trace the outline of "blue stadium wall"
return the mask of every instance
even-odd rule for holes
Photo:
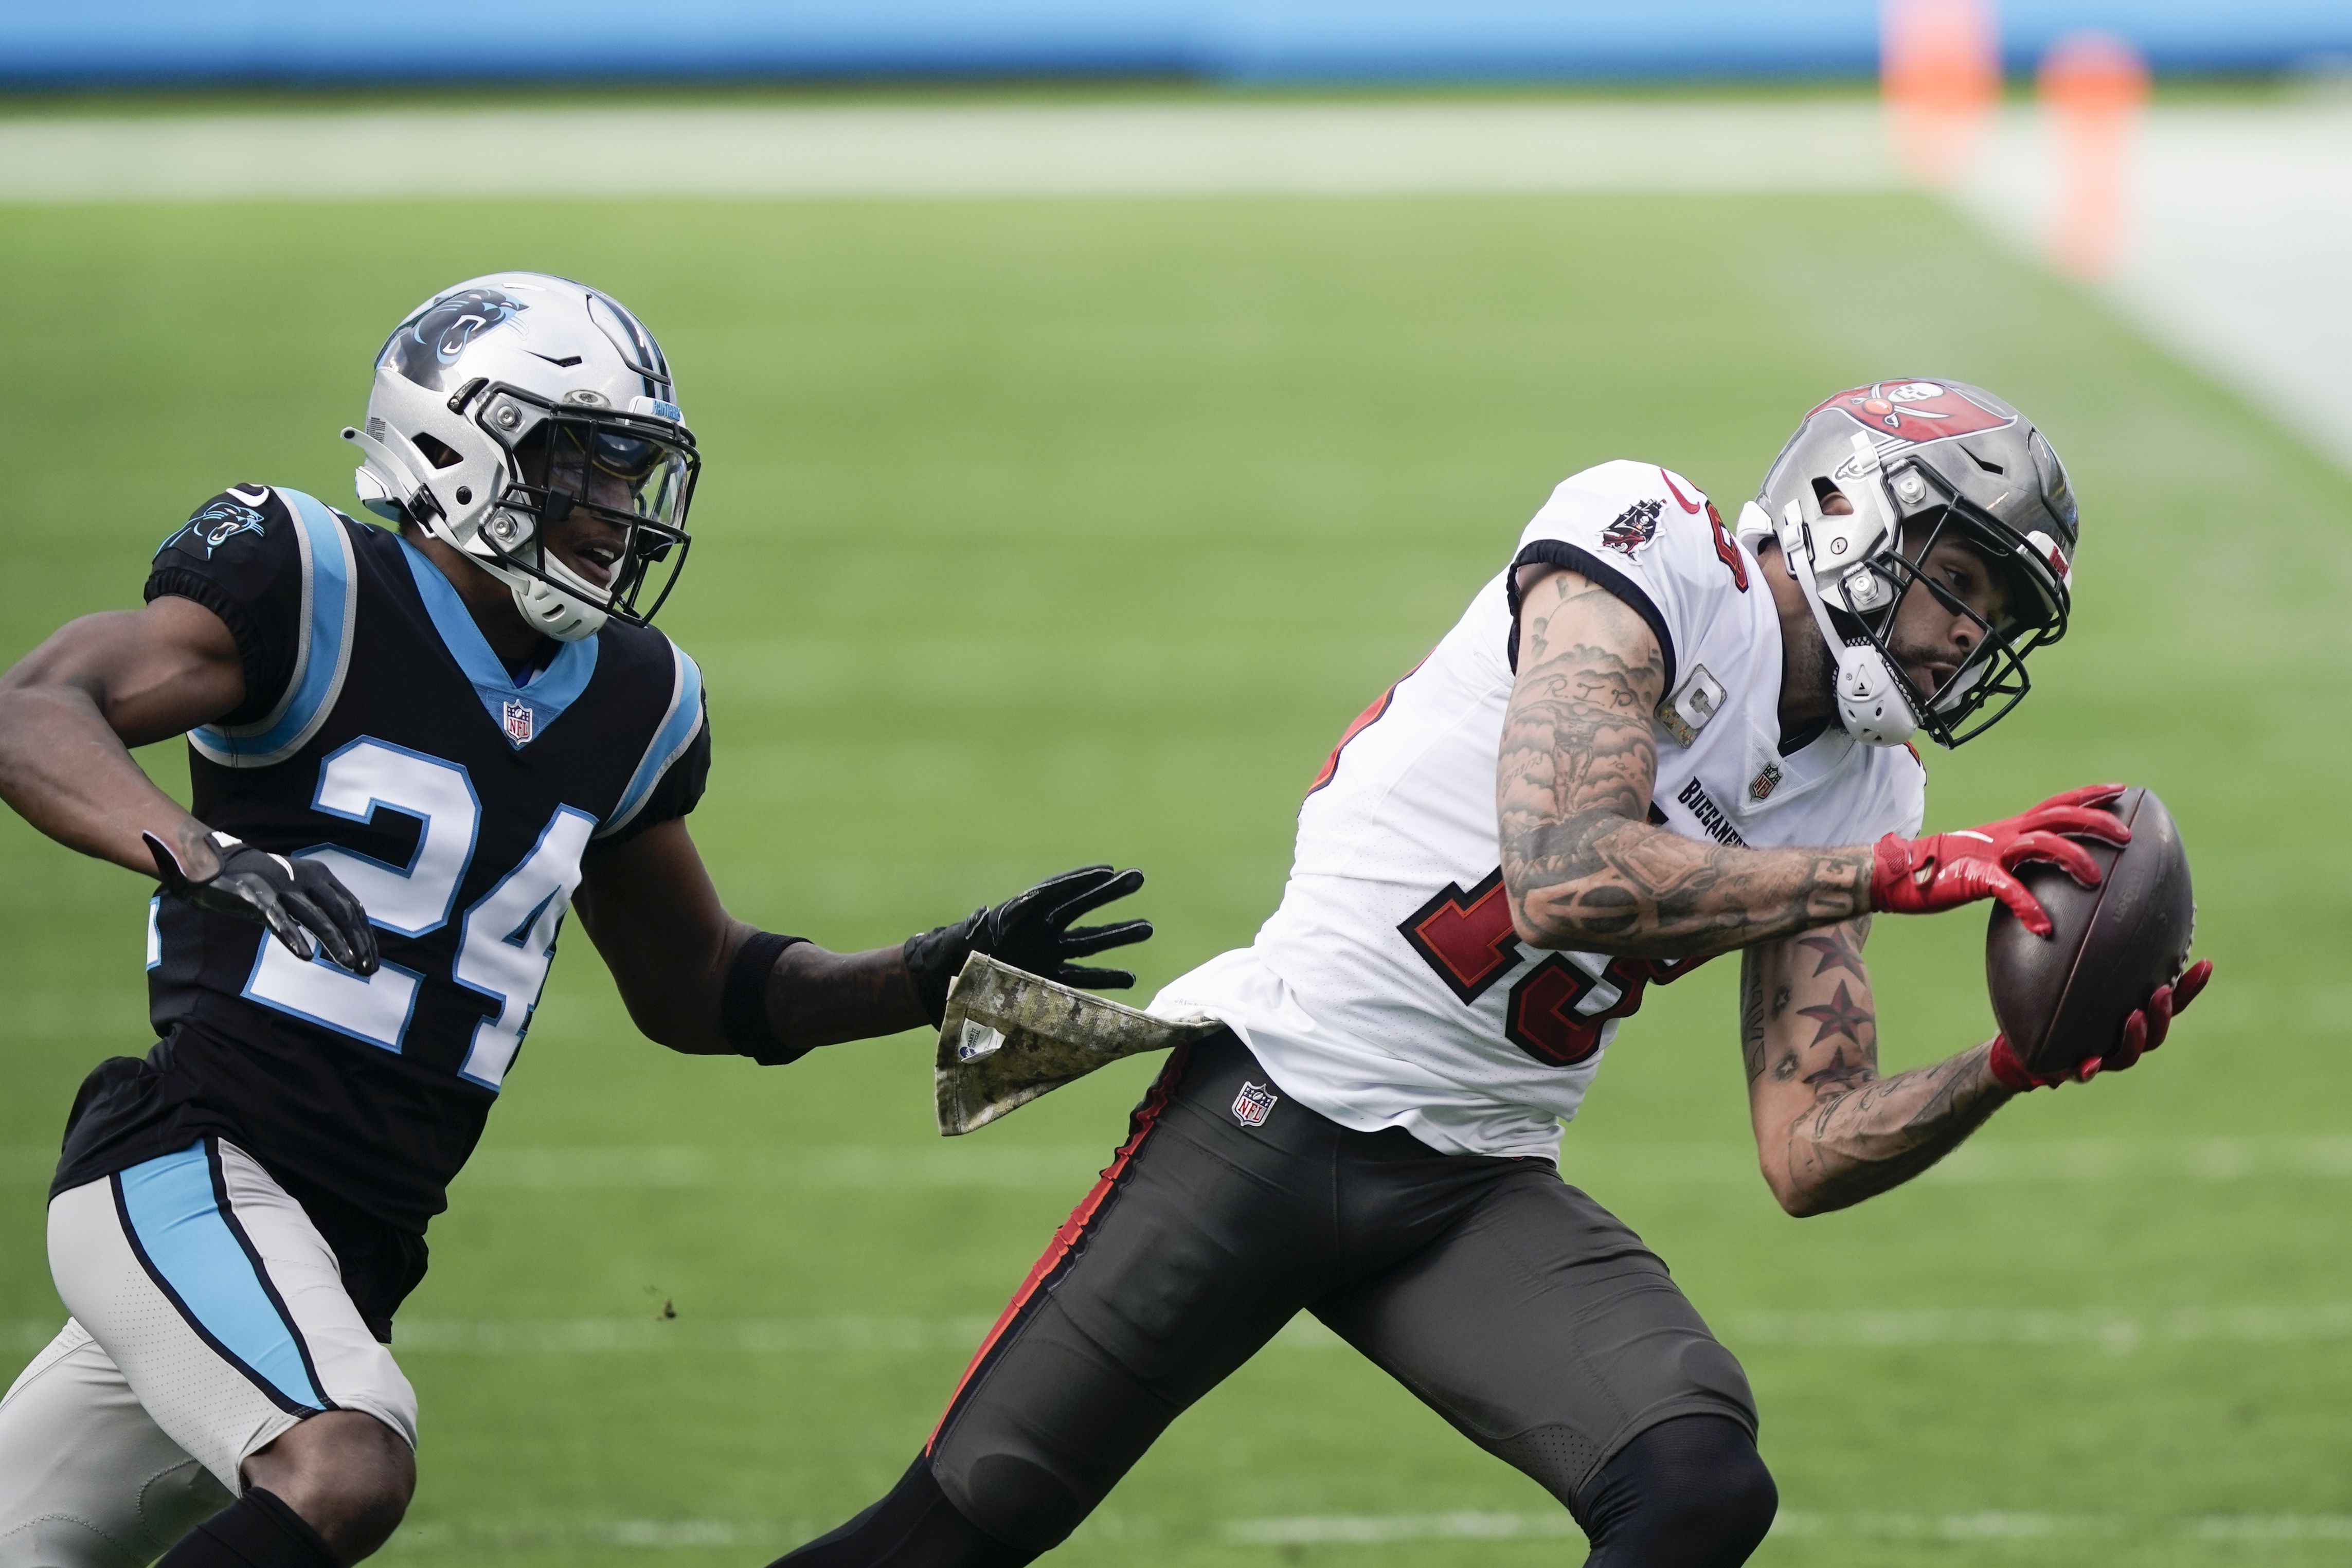
[[[623,78],[1171,75],[1235,81],[1645,78],[1848,75],[1871,71],[1876,55],[1877,0],[0,0],[0,82],[17,89],[118,84]],[[2004,53],[2021,68],[2065,33],[2095,27],[2131,38],[2160,70],[2263,71],[2352,61],[2352,0],[2011,0],[2000,8]]]

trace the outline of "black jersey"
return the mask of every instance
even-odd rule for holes
[[[320,1193],[399,1230],[420,1234],[472,1149],[521,1045],[586,855],[694,808],[709,769],[709,745],[698,666],[658,632],[612,622],[518,683],[495,655],[450,583],[426,556],[392,532],[357,523],[299,492],[247,486],[219,496],[159,549],[145,594],[186,597],[217,612],[236,639],[249,694],[239,709],[189,735],[194,816],[263,850],[319,859],[361,900],[378,933],[383,967],[364,978],[324,959],[299,960],[259,925],[160,894],[151,904],[147,968],[157,1044],[143,1062],[118,1060],[94,1072],[74,1111],[57,1191],[217,1133],[246,1149],[296,1191]]]

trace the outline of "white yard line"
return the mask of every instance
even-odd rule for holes
[[[2118,1356],[2163,1346],[2319,1344],[2352,1341],[2352,1301],[2294,1306],[2242,1304],[2147,1311],[1935,1308],[1830,1312],[1711,1312],[1716,1326],[1733,1349],[1830,1350],[1843,1353],[1870,1348],[2096,1348]],[[401,1318],[394,1348],[401,1356],[595,1356],[682,1353],[803,1355],[966,1354],[978,1344],[993,1322],[989,1315],[885,1316],[855,1313],[808,1317],[706,1318],[692,1311],[664,1320],[649,1311],[640,1315],[541,1319]],[[1345,1343],[1313,1317],[1301,1314],[1275,1336],[1276,1351],[1339,1352]],[[59,1327],[57,1320],[26,1319],[0,1324],[0,1337],[27,1356],[49,1342]]]
[[[1783,1509],[1775,1520],[1772,1533],[1784,1536],[1830,1536],[1958,1542],[2031,1541],[2088,1536],[2170,1537],[2219,1544],[2352,1541],[2352,1514],[2239,1515],[2057,1514],[1990,1511],[1961,1513],[1889,1512],[1840,1513]],[[1419,1514],[1305,1516],[1230,1521],[1221,1531],[1225,1542],[1234,1546],[1285,1546],[1580,1536],[1565,1514],[1465,1511]]]
[[[611,197],[1066,197],[1271,194],[1375,195],[1656,191],[1691,193],[1895,189],[1874,105],[1859,100],[1786,103],[1382,104],[1230,104],[491,110],[457,110],[141,119],[38,118],[0,120],[0,201]]]
[[[460,1181],[493,1189],[556,1191],[662,1188],[1003,1189],[1050,1188],[1076,1195],[1109,1158],[1109,1145],[1041,1146],[960,1142],[906,1148],[848,1146],[793,1153],[661,1147],[486,1150],[476,1157]],[[2000,1144],[1981,1140],[1966,1145],[1919,1179],[1943,1185],[2091,1183],[2163,1178],[2210,1184],[2299,1178],[2352,1179],[2352,1135],[2159,1141],[2084,1140]],[[1612,1179],[1646,1186],[1751,1186],[1758,1182],[1751,1146],[1731,1143],[1638,1143],[1583,1148],[1572,1130],[1562,1154],[1567,1178],[1604,1190]]]
[[[1793,102],[1247,103],[882,106],[494,110],[424,109],[254,115],[0,118],[0,202],[611,198],[907,198],[1870,193],[1900,190],[1874,103],[1853,99]],[[2352,312],[2344,278],[2352,246],[2352,105],[2315,103],[2165,106],[2148,116],[2137,169],[2131,259],[2106,294],[2150,335],[2352,466],[2352,400],[2338,384],[2352,361]],[[2022,109],[2005,117],[1979,176],[1957,199],[1959,208],[2020,250],[2035,252],[2053,181],[2038,119]]]
[[[2052,1513],[2001,1511],[1838,1512],[1783,1508],[1771,1528],[1774,1536],[1980,1543],[2102,1538],[2202,1544],[2228,1550],[2216,1559],[2244,1563],[2243,1549],[2305,1542],[2352,1542],[2352,1514],[2249,1514]],[[1565,1511],[1451,1511],[1417,1513],[1306,1515],[1228,1521],[1217,1525],[1104,1513],[1082,1527],[1083,1534],[1103,1541],[1177,1542],[1211,1531],[1219,1543],[1240,1552],[1318,1545],[1371,1546],[1417,1542],[1582,1539]],[[831,1528],[828,1522],[690,1518],[539,1521],[476,1525],[421,1519],[404,1525],[386,1546],[386,1552],[484,1552],[619,1547],[660,1551],[754,1547],[779,1551]]]
[[[1520,1513],[1465,1511],[1425,1514],[1303,1516],[1229,1521],[1221,1534],[1228,1544],[1248,1546],[1293,1546],[1311,1544],[1371,1544],[1429,1540],[1483,1540],[1581,1536],[1566,1513]]]
[[[488,1553],[608,1547],[664,1551],[759,1547],[768,1555],[812,1538],[831,1527],[831,1523],[708,1519],[548,1521],[482,1526],[426,1520],[405,1522],[384,1547],[385,1553],[470,1551]]]
[[[898,1147],[848,1145],[793,1150],[723,1149],[663,1145],[492,1147],[477,1154],[458,1179],[458,1189],[589,1195],[618,1191],[1043,1191],[1078,1197],[1109,1158],[1111,1145],[1024,1145],[979,1139]],[[1929,1186],[2085,1185],[2155,1181],[2219,1184],[2352,1180],[2352,1134],[2158,1140],[2084,1139],[2022,1142],[1973,1140],[1917,1179]],[[1606,1199],[1613,1187],[1760,1187],[1751,1145],[1729,1142],[1583,1142],[1572,1128],[1563,1147],[1564,1176]],[[0,1181],[45,1184],[56,1165],[56,1151],[45,1145],[0,1146]]]
[[[1036,1146],[1010,1145],[992,1149],[940,1143],[900,1148],[853,1145],[800,1151],[716,1151],[688,1147],[596,1146],[483,1151],[460,1180],[493,1189],[546,1191],[812,1187],[851,1190],[1067,1189],[1074,1199],[1110,1159],[1112,1144],[1097,1145]],[[2347,1140],[2347,1174],[2352,1174],[2352,1140]]]
[[[2352,1339],[2352,1303],[2336,1302],[2306,1307],[2191,1307],[2155,1312],[1976,1309],[1727,1313],[1720,1316],[1723,1336],[1737,1348],[1761,1346],[1847,1350],[1864,1347],[1957,1346],[2096,1346],[2116,1354],[2128,1354],[2147,1345],[2221,1343],[2254,1344],[2325,1343]]]

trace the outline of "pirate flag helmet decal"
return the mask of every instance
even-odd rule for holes
[[[2031,652],[2064,635],[2079,522],[2066,472],[2047,440],[2019,411],[1980,388],[1944,380],[1900,379],[1843,391],[1815,405],[1769,468],[1758,498],[1743,507],[1738,532],[1751,549],[1768,538],[1778,544],[1833,653],[1839,716],[1843,727],[1868,745],[1901,745],[1921,729],[1947,748],[1980,734],[2010,711],[2030,688],[2025,662]],[[1933,691],[1920,691],[1887,646],[1897,607],[1912,591],[1926,592],[1978,627],[1968,658]],[[1944,539],[1964,544],[1985,561],[2000,591],[1990,619],[1919,569],[1930,551]],[[1852,511],[1825,514],[1823,502],[1843,495]]]

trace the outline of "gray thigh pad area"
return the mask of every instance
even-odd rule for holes
[[[1633,1232],[1586,1195],[1538,1166],[1491,1184],[1462,1223],[1441,1241],[1316,1303],[1317,1315],[1475,1440],[1528,1474],[1565,1502],[1603,1461],[1642,1430],[1681,1415],[1719,1414],[1756,1430],[1753,1396],[1736,1358],[1716,1340],[1661,1262]]]

